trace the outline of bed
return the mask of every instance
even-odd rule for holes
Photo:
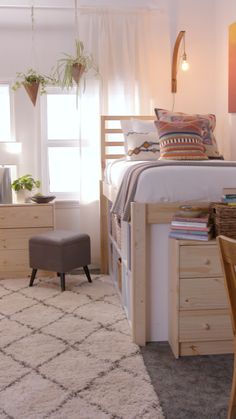
[[[116,199],[124,174],[129,166],[137,164],[137,162],[126,162],[123,151],[124,141],[119,121],[135,118],[152,121],[155,116],[101,116],[101,163],[103,178],[100,183],[101,261],[101,272],[106,273],[112,270],[112,275],[119,287],[119,281],[123,283],[122,292],[122,298],[131,327],[134,342],[142,346],[148,341],[168,341],[168,255],[169,243],[168,237],[172,216],[178,210],[180,205],[191,204],[208,207],[210,202],[220,201],[223,187],[235,187],[236,164],[234,162],[212,161],[209,166],[206,162],[191,165],[185,164],[179,165],[150,168],[140,175],[134,198],[130,204],[130,220],[121,222],[121,247],[117,246],[111,235],[111,208]],[[153,185],[152,179],[154,175],[156,180]]]

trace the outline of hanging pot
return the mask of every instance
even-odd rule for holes
[[[31,83],[23,83],[24,86],[26,91],[28,94],[34,106],[35,106],[37,98],[38,91],[39,87],[39,82],[33,82]]]
[[[85,70],[85,66],[84,66],[81,64],[76,63],[72,65],[72,77],[73,79],[76,83],[78,85],[81,78]]]

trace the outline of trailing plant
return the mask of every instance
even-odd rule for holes
[[[31,174],[27,174],[20,177],[13,181],[13,182],[11,185],[12,189],[17,192],[21,190],[26,190],[31,191],[36,188],[39,188],[41,184],[40,180],[36,180],[33,178]]]
[[[75,40],[75,55],[70,55],[64,52],[64,58],[59,59],[53,74],[53,77],[58,80],[59,84],[62,88],[69,88],[73,87],[74,81],[78,85],[80,81],[82,75],[87,72],[91,69],[95,70],[96,73],[98,73],[98,70],[94,62],[92,55],[85,52],[83,42],[79,40]]]
[[[45,94],[46,92],[46,87],[49,85],[54,85],[58,84],[58,81],[52,76],[44,75],[40,73],[37,72],[31,68],[29,69],[28,69],[26,73],[20,72],[16,73],[17,77],[15,82],[12,86],[12,90],[16,91],[17,90],[23,86],[26,87],[26,85],[31,85],[37,83],[39,84],[39,90],[40,94]]]

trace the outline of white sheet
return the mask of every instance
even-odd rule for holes
[[[220,165],[226,161],[212,160],[211,162],[214,166],[199,167],[191,166],[177,166],[155,167],[144,171],[140,176],[135,196],[135,201],[140,202],[173,202],[181,200],[212,201],[221,201],[222,191],[223,187],[236,187],[236,167],[221,167]],[[127,161],[124,159],[118,159],[108,165],[105,174],[105,180],[109,183],[118,188],[121,182],[125,172],[130,165],[141,163],[137,161]]]

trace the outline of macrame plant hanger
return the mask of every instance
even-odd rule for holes
[[[82,76],[85,70],[85,67],[80,63],[74,63],[72,67],[72,76],[78,88],[79,83]],[[74,18],[75,22],[75,40],[78,41],[78,13],[77,0],[75,0],[75,14]]]
[[[35,107],[39,88],[39,81],[35,80],[36,81],[31,80],[33,81],[23,83],[24,87],[32,102]],[[32,3],[31,10],[31,51],[32,67],[34,70],[35,60],[34,41],[35,28],[34,9],[34,3]]]

